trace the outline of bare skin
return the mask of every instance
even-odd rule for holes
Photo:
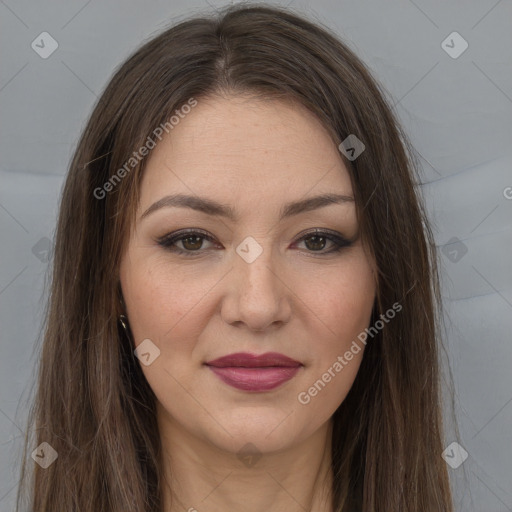
[[[137,220],[121,264],[121,284],[131,330],[137,347],[146,338],[161,351],[151,364],[141,367],[157,398],[158,420],[165,457],[163,463],[167,483],[164,500],[165,512],[220,512],[231,511],[262,512],[331,512],[331,417],[353,385],[363,354],[363,349],[306,404],[298,400],[349,348],[354,339],[369,325],[376,290],[374,263],[361,244],[354,200],[348,200],[278,219],[284,204],[327,193],[353,197],[350,179],[337,148],[316,118],[303,108],[286,102],[232,96],[202,99],[151,152],[143,180]],[[262,392],[241,390],[225,383],[204,363],[235,352],[278,352],[302,363],[297,375],[274,389]],[[238,218],[233,220],[183,207],[164,206],[140,218],[148,208],[163,197],[177,193],[212,199],[232,208]],[[211,240],[200,234],[175,242],[173,246],[191,255],[179,254],[157,243],[160,236],[190,228],[206,232]],[[337,234],[352,242],[337,252],[335,242],[309,232],[315,228]],[[251,263],[241,257],[240,246],[252,254],[262,249]]]

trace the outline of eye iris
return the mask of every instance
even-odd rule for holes
[[[320,250],[324,248],[325,246],[325,237],[316,235],[308,236],[305,240],[306,246],[311,250]],[[307,242],[310,241],[313,240],[313,247]],[[320,241],[322,242],[317,242]]]
[[[198,236],[194,235],[190,235],[192,236],[187,236],[186,238],[182,238],[182,242],[185,249],[190,250],[196,250],[201,248],[202,244],[202,238]],[[187,241],[194,240],[195,238],[195,242],[192,242],[192,247],[189,246],[187,247],[188,244]]]

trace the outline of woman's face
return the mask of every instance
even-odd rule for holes
[[[359,333],[368,327],[375,295],[373,263],[361,244],[350,179],[337,148],[316,118],[302,107],[274,100],[266,102],[248,97],[201,99],[151,151],[141,186],[141,198],[134,228],[121,264],[120,277],[129,322],[135,343],[144,373],[157,398],[158,416],[175,430],[235,453],[249,441],[262,453],[298,445],[324,426],[350,390],[360,365],[363,349],[348,360],[344,357]],[[206,363],[239,352],[254,355],[278,353],[297,363],[285,363],[278,358],[256,361],[237,357],[215,366]],[[302,202],[326,194],[343,196],[340,202]],[[173,204],[163,198],[179,195],[191,197]],[[181,240],[171,240],[171,234],[182,234]],[[219,214],[222,209],[231,212],[232,217]],[[324,234],[310,233],[316,229]]]

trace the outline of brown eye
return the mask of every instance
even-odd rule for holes
[[[328,238],[315,235],[306,238],[305,241],[307,248],[314,251],[320,250],[324,249]]]
[[[203,253],[204,239],[213,243],[213,238],[205,232],[196,230],[189,230],[187,231],[182,231],[165,236],[157,240],[158,244],[165,248],[166,250],[187,256],[192,256]],[[177,243],[181,243],[182,247],[177,246]]]
[[[184,238],[181,239],[182,244],[186,250],[190,250],[194,251],[200,249],[202,249],[201,248],[203,244],[203,239],[204,238],[193,235],[194,236],[188,236]]]
[[[352,241],[348,240],[335,232],[329,232],[317,230],[306,234],[300,238],[298,242],[304,242],[309,252],[319,252],[322,254],[328,254],[339,251],[342,249],[351,245]],[[328,242],[331,242],[331,249],[323,252]]]

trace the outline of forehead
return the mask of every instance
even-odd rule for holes
[[[186,114],[182,113],[179,120],[149,154],[140,190],[140,209],[145,209],[153,202],[166,194],[179,193],[205,195],[233,204],[250,201],[253,207],[261,207],[264,200],[283,203],[300,198],[309,193],[334,193],[352,195],[350,177],[336,146],[319,120],[303,106],[294,102],[278,100],[263,100],[248,96],[213,97],[197,100],[197,105]]]

